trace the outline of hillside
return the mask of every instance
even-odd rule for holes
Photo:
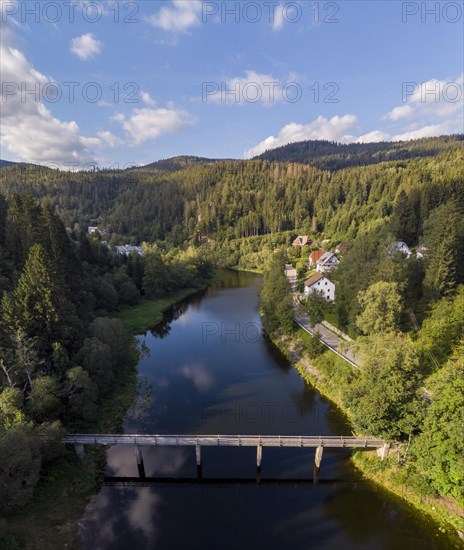
[[[447,148],[450,143],[464,142],[464,135],[455,135],[433,138],[426,138],[404,142],[355,143],[345,144],[320,140],[314,141],[304,141],[290,144],[270,150],[254,158],[263,160],[311,164],[322,169],[336,170],[352,166],[358,166],[374,164],[382,162],[415,158],[435,155]]]
[[[214,238],[227,239],[279,233],[283,231],[299,231],[325,233],[336,239],[349,240],[371,225],[388,218],[398,194],[402,189],[408,194],[414,212],[417,236],[429,211],[450,197],[464,205],[463,166],[464,153],[461,140],[439,137],[435,141],[439,154],[406,160],[374,163],[375,153],[367,157],[364,165],[332,171],[296,163],[279,163],[262,160],[242,161],[222,161],[209,164],[196,164],[183,170],[161,172],[139,169],[134,170],[67,173],[31,165],[19,165],[0,169],[0,192],[7,196],[28,192],[41,201],[49,200],[68,227],[96,225],[107,227],[117,240],[124,236],[135,242],[169,239],[178,244],[198,233]],[[412,149],[427,151],[424,140],[410,143]]]
[[[160,160],[141,167],[138,169],[142,171],[161,172],[174,172],[195,166],[215,163],[222,161],[219,159],[211,159],[193,156],[177,156],[172,158]]]

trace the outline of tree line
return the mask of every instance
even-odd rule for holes
[[[7,200],[0,194],[0,512],[7,512],[29,501],[40,478],[54,460],[62,454],[61,438],[66,431],[85,431],[98,420],[98,409],[102,399],[113,389],[113,383],[135,365],[137,354],[134,339],[128,334],[119,320],[110,317],[120,306],[136,304],[138,300],[163,296],[173,290],[200,284],[210,273],[210,263],[194,249],[163,249],[157,246],[147,247],[145,255],[118,256],[96,239],[92,239],[84,233],[69,233],[49,202],[41,206],[28,194],[21,196],[17,194]]]

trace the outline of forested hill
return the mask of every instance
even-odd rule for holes
[[[434,138],[427,138],[402,142],[355,143],[345,144],[320,140],[305,141],[293,143],[267,151],[254,159],[310,164],[323,169],[335,170],[353,166],[359,166],[395,160],[403,160],[420,157],[434,156],[448,147],[449,143],[463,142],[464,135],[445,136]]]
[[[221,162],[221,159],[214,159],[192,156],[177,156],[172,158],[160,160],[138,168],[143,171],[162,172],[174,172],[192,167],[193,166]]]
[[[67,226],[73,229],[84,229],[95,224],[108,230],[108,239],[112,245],[125,238],[135,243],[169,239],[177,246],[195,235],[206,236],[218,240],[276,233],[289,230],[311,233],[324,233],[333,239],[350,240],[369,227],[389,218],[399,193],[403,190],[407,197],[407,206],[413,213],[410,245],[414,245],[423,223],[431,210],[448,199],[455,198],[464,211],[463,142],[449,137],[435,140],[440,151],[435,156],[371,164],[369,156],[365,165],[333,171],[319,169],[306,164],[269,162],[265,160],[231,161],[195,165],[180,171],[155,173],[141,169],[133,170],[68,173],[37,166],[20,164],[0,169],[0,192],[8,197],[29,192],[42,203],[48,199]],[[427,141],[420,140],[409,144],[420,150]]]

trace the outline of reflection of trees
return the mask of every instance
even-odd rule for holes
[[[267,350],[281,370],[285,372],[289,372],[293,368],[285,356],[275,344],[269,339],[265,333],[263,333],[263,338]]]
[[[205,289],[200,291],[176,304],[171,307],[165,312],[162,320],[149,332],[156,338],[162,339],[169,335],[172,323],[183,315],[189,307],[193,306],[194,307],[200,304],[206,293]]]
[[[384,491],[364,482],[343,485],[335,494],[328,497],[321,503],[328,517],[333,518],[337,525],[346,535],[347,541],[351,543],[350,547],[380,547],[386,550],[396,550],[400,548],[444,549],[452,547],[446,544],[444,538],[441,543],[433,536],[432,529],[425,526],[424,521],[412,515],[413,511],[397,498],[389,495]]]

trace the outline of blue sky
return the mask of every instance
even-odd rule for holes
[[[343,142],[393,140],[463,132],[463,2],[340,1],[250,2],[203,2],[199,0],[118,2],[112,0],[63,2],[2,0],[2,93],[1,158],[82,167],[91,161],[103,166],[146,163],[181,154],[221,158],[248,158],[269,148],[304,139],[328,139]]]

